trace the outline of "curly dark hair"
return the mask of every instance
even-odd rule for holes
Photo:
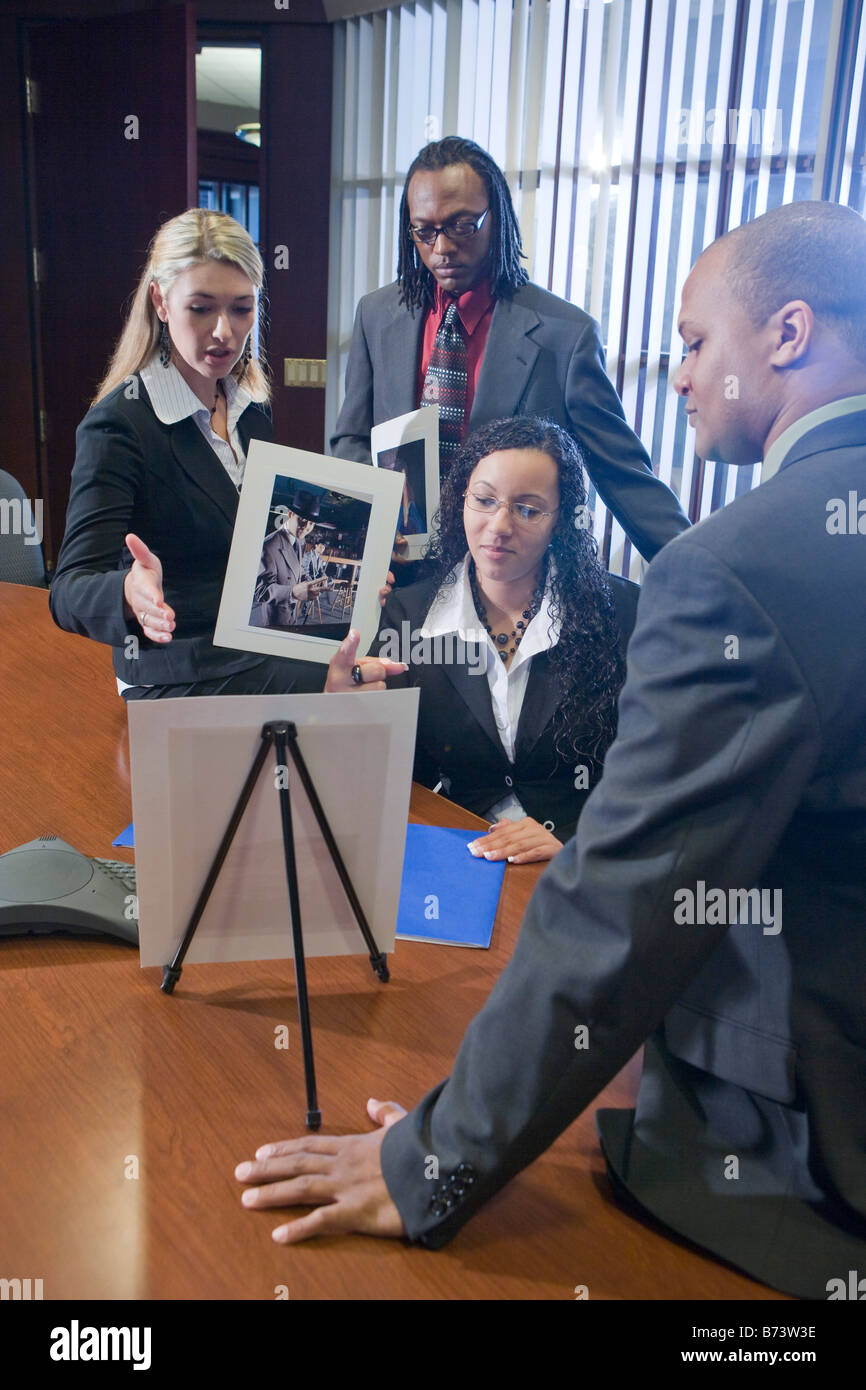
[[[508,298],[530,278],[519,260],[525,259],[519,227],[505,176],[491,156],[473,141],[453,136],[425,145],[410,165],[405,182],[400,206],[399,225],[399,250],[397,276],[400,286],[400,301],[413,310],[434,303],[436,282],[419,257],[409,230],[410,222],[407,193],[410,181],[415,173],[435,171],[458,164],[468,164],[485,183],[490,208],[491,236],[489,255],[489,275],[492,295],[496,298]]]
[[[555,571],[550,580],[550,606],[552,618],[560,621],[560,637],[549,653],[560,696],[555,725],[557,754],[562,758],[589,759],[594,781],[616,732],[617,700],[625,675],[607,572],[597,558],[597,544],[587,524],[587,494],[580,451],[576,441],[555,423],[526,415],[493,421],[472,433],[465,441],[442,482],[439,509],[435,516],[424,567],[439,591],[455,581],[454,570],[464,558],[468,548],[463,520],[464,496],[469,479],[482,458],[503,449],[534,449],[548,455],[557,465],[560,503],[557,523],[550,539]]]

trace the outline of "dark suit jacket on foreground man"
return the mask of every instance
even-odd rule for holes
[[[497,296],[466,432],[501,417],[524,414],[551,419],[574,435],[583,450],[587,471],[596,488],[646,560],[689,525],[672,492],[654,475],[646,450],[626,422],[621,402],[606,372],[598,324],[585,311],[531,283],[524,283],[510,296]],[[330,446],[336,456],[369,463],[371,427],[419,407],[418,373],[426,311],[413,311],[402,301],[400,280],[363,297],[358,307],[346,375],[346,394]],[[500,239],[520,238],[504,176],[488,155],[470,142],[451,137],[423,150],[414,164],[425,161],[413,177],[414,163],[407,178],[404,206],[420,176],[436,179],[438,158],[445,161],[445,173],[466,158],[473,162],[467,173],[478,185],[478,201],[471,211],[483,211],[486,198],[491,205],[492,251]],[[497,203],[496,189],[502,188],[502,204]],[[401,208],[401,235],[407,230]],[[467,255],[467,242],[455,254]]]
[[[618,738],[608,753],[603,781],[583,809],[579,835],[552,861],[531,900],[513,959],[464,1039],[452,1076],[385,1136],[382,1171],[410,1235],[436,1247],[449,1239],[488,1197],[548,1146],[627,1060],[651,1029],[636,1112],[603,1112],[599,1129],[608,1161],[633,1195],[661,1220],[767,1282],[800,1295],[824,1297],[827,1280],[866,1265],[866,759],[866,537],[827,534],[827,501],[864,485],[866,410],[811,431],[794,447],[777,477],[667,546],[648,571],[629,651]],[[672,925],[676,892],[764,886],[782,893],[781,931],[757,923]],[[425,1181],[424,1157],[437,1154],[442,1182]],[[448,1181],[466,1164],[474,1181]],[[725,641],[739,643],[739,657],[725,658]]]

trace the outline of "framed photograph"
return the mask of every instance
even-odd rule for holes
[[[379,950],[393,952],[409,806],[419,691],[413,689],[382,692],[298,695],[204,697],[129,703],[129,728],[141,966],[157,966],[170,961],[179,945],[258,749],[264,722],[283,718],[297,725],[299,747]],[[275,754],[262,768],[187,955],[185,963],[292,958],[293,950]],[[366,954],[365,943],[292,761],[287,768],[305,955]]]
[[[361,632],[360,651],[368,651],[378,628],[380,609],[378,592],[386,580],[404,487],[399,474],[253,439],[250,446],[214,638],[214,645],[327,663],[352,626]]]
[[[371,450],[373,462],[379,469],[397,474],[402,479],[400,504],[395,539],[396,552],[408,560],[419,559],[427,544],[433,517],[439,505],[439,481],[438,404],[416,410],[376,426],[371,430]]]

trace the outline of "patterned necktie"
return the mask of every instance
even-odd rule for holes
[[[467,374],[466,347],[456,301],[452,300],[437,332],[424,383],[421,406],[439,404],[439,442],[440,474],[445,474],[460,446],[466,407]]]

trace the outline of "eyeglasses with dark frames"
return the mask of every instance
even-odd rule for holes
[[[408,229],[410,238],[421,244],[428,245],[433,245],[440,234],[444,234],[448,239],[457,241],[471,239],[481,228],[490,210],[489,207],[475,219],[469,218],[458,218],[441,226],[418,226],[410,225]]]

